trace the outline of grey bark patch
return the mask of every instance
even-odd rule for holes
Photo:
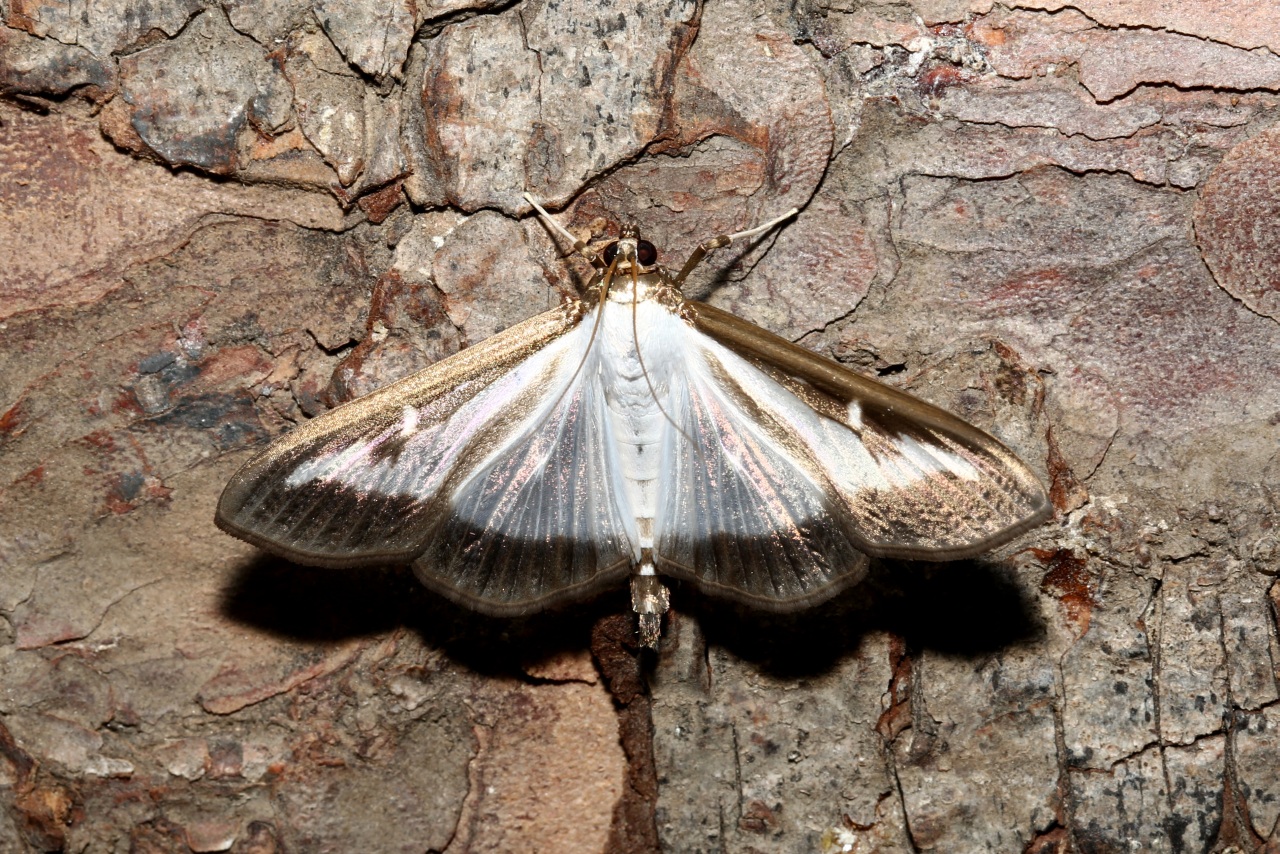
[[[233,173],[238,163],[237,141],[240,134],[250,122],[270,132],[278,129],[289,119],[292,92],[282,74],[258,45],[232,30],[219,10],[201,13],[176,39],[159,43],[120,60],[122,97],[132,106],[132,124],[137,133],[157,155],[173,165],[191,165],[219,174]]]

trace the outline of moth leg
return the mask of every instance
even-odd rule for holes
[[[794,208],[780,216],[755,228],[731,234],[718,236],[703,242],[696,248],[672,283],[679,288],[685,279],[710,252],[729,245],[735,241],[747,239],[763,234],[782,222],[798,214],[798,209]]]
[[[572,243],[575,251],[579,253],[597,269],[604,269],[607,265],[595,254],[587,250],[587,243],[580,240],[554,220],[551,216],[527,191],[523,197],[535,210],[552,231],[560,235]]]
[[[638,615],[640,641],[643,645],[656,650],[660,636],[663,616],[669,609],[669,590],[660,582],[651,558],[646,554],[636,573],[631,578],[631,594],[633,609]]]

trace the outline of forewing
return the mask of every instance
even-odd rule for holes
[[[531,319],[408,378],[316,418],[276,442],[244,466],[229,482],[220,500],[215,521],[229,533],[301,563],[339,567],[409,561],[422,552],[445,497],[441,487],[484,460],[491,450],[517,438],[532,412],[547,405],[556,376],[569,376],[581,356],[580,319],[574,312],[558,308]]]
[[[673,317],[670,321],[679,328],[665,338],[683,348],[684,380],[673,384],[665,408],[675,424],[665,434],[658,512],[655,521],[655,561],[661,573],[691,581],[708,592],[770,608],[793,608],[819,601],[863,577],[867,560],[854,543],[852,521],[832,489],[805,459],[806,451],[787,438],[777,420],[761,412],[723,372],[707,349],[724,350]]]
[[[723,311],[704,304],[691,304],[695,327],[723,345],[710,353],[766,417],[784,425],[806,449],[827,482],[835,489],[853,521],[857,546],[870,554],[940,560],[972,556],[1009,540],[1049,518],[1052,507],[1038,479],[1010,450],[993,437],[942,410],[855,373]]]

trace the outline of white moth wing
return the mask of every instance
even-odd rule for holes
[[[598,350],[587,351],[591,331],[589,321],[572,333],[580,358],[568,367],[569,375],[556,376],[542,405],[503,443],[451,490],[448,505],[433,528],[427,548],[413,564],[418,576],[430,586],[437,587],[446,579],[452,595],[489,612],[518,613],[542,606],[550,599],[579,598],[591,590],[627,577],[633,560],[637,559],[635,520],[627,504],[613,448],[613,441],[597,364]]]
[[[406,379],[308,422],[246,464],[230,481],[220,501],[216,521],[225,531],[304,564],[341,567],[412,561],[419,578],[447,596],[492,613],[522,613],[624,575],[630,550],[628,533],[603,461],[603,439],[581,415],[583,403],[593,396],[589,371],[579,371],[592,333],[577,311],[562,308],[537,316]],[[504,479],[504,489],[529,501],[527,506],[494,498],[493,480]],[[488,533],[477,542],[466,539],[477,531]]]
[[[843,508],[855,546],[869,554],[929,559],[954,559],[975,555],[1009,540],[1045,520],[1052,508],[1036,476],[1007,448],[991,436],[944,411],[853,372],[708,304],[690,304],[700,346],[695,348],[722,390],[720,395],[737,403],[737,420],[772,426],[778,443],[790,449],[793,466],[812,472],[812,480]]]
[[[721,368],[734,355],[672,315],[667,321],[677,329],[665,337],[681,350],[680,358],[685,367],[681,382],[674,383],[665,408],[675,425],[664,434],[662,475],[654,527],[656,567],[664,574],[688,580],[708,592],[765,607],[796,607],[823,599],[863,577],[868,558],[858,550],[851,519],[834,490],[808,458],[806,451],[782,434],[776,418],[761,419],[761,413]]]
[[[284,484],[295,489],[326,485],[366,495],[426,501],[438,494],[447,478],[455,477],[459,462],[470,453],[483,434],[489,434],[484,443],[490,458],[503,452],[507,445],[499,444],[497,433],[510,443],[535,420],[546,416],[556,392],[567,387],[580,330],[574,330],[534,354],[468,397],[465,385],[432,405],[404,402],[399,413],[391,410],[350,441],[322,448],[315,456],[301,460],[288,474]],[[527,389],[545,387],[542,395],[529,395]]]

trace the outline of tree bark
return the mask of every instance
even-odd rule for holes
[[[945,852],[1280,851],[1280,695],[1277,691],[1280,264],[1280,22],[1240,4],[919,0],[903,5],[670,0],[664,3],[314,0],[76,4],[12,0],[0,9],[0,782],[0,854],[23,852]],[[765,615],[677,589],[659,653],[636,649],[624,590],[558,613],[507,622],[472,615],[422,590],[405,570],[317,571],[266,557],[213,527],[213,507],[226,480],[264,440],[575,295],[589,271],[528,212],[527,190],[590,241],[633,222],[676,268],[699,242],[801,207],[800,217],[752,246],[714,254],[685,291],[942,406],[995,434],[1041,473],[1057,509],[1055,521],[980,560],[938,565],[877,561],[867,582],[801,615]]]

